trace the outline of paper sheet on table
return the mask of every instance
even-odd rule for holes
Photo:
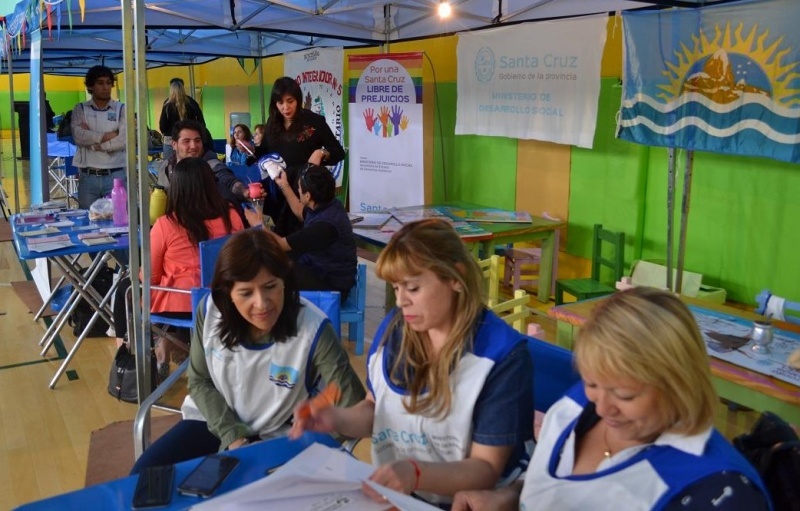
[[[412,497],[395,492],[373,483],[372,487],[388,498],[388,503],[378,503],[363,495],[360,484],[374,471],[374,467],[358,460],[343,452],[320,444],[313,444],[304,451],[268,476],[221,496],[191,507],[192,511],[231,510],[310,511],[387,511],[394,506],[403,511],[429,511],[438,509]]]

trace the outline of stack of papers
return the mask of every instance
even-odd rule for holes
[[[102,232],[91,232],[87,233],[82,233],[77,236],[84,244],[92,246],[92,245],[111,244],[116,243],[116,240],[111,236]]]
[[[43,237],[37,238],[32,238],[27,240],[28,249],[32,252],[46,252],[74,246],[74,244],[68,235],[60,235],[58,236]]]
[[[18,233],[20,236],[27,237],[42,235],[52,234],[56,234],[60,232],[58,229],[52,226],[47,226],[40,229],[23,231]]]
[[[230,510],[313,511],[387,511],[391,509],[399,509],[405,511],[435,511],[439,509],[412,497],[397,492],[366,480],[376,468],[360,461],[341,451],[315,443],[267,477],[203,503],[191,506],[192,511]],[[388,499],[383,503],[376,502],[365,496],[360,489],[363,481]]]

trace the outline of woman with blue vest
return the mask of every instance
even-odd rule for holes
[[[377,276],[394,285],[397,307],[379,326],[367,360],[368,397],[353,407],[312,409],[310,419],[295,411],[295,423],[289,436],[298,435],[303,429],[338,433],[353,438],[371,437],[373,463],[379,465],[369,479],[391,489],[419,497],[447,509],[456,491],[495,488],[516,480],[527,463],[532,442],[533,406],[532,387],[533,369],[525,338],[484,306],[483,276],[476,262],[450,223],[430,218],[405,224],[393,237],[377,261]],[[364,492],[379,501],[381,497],[365,485]]]
[[[343,302],[355,283],[357,263],[356,246],[349,216],[339,200],[335,198],[335,179],[326,167],[310,164],[299,174],[297,194],[291,189],[285,172],[281,172],[275,180],[293,213],[303,222],[303,228],[285,237],[274,234],[282,248],[295,260],[298,288],[302,290],[328,290],[339,291]],[[261,224],[262,220],[257,213],[249,210],[246,214],[251,226]]]
[[[548,410],[524,482],[496,492],[465,492],[457,495],[454,510],[613,510],[625,509],[672,510],[758,511],[771,509],[768,496],[758,473],[712,425],[716,394],[713,387],[705,344],[690,311],[675,294],[643,287],[617,293],[596,307],[593,317],[582,327],[575,345],[575,364],[583,380]]]
[[[217,259],[210,294],[199,306],[190,351],[188,374],[189,393],[182,406],[183,419],[148,448],[133,467],[132,475],[147,466],[171,464],[224,450],[232,450],[258,440],[285,435],[289,431],[295,407],[329,383],[335,383],[341,392],[340,402],[352,404],[362,401],[365,391],[347,356],[330,321],[321,310],[300,296],[296,286],[291,261],[266,231],[249,229],[232,235],[222,248]]]

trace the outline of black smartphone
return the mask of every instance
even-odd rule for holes
[[[187,477],[178,487],[178,492],[184,495],[207,497],[211,496],[219,486],[230,474],[238,464],[239,460],[233,457],[217,454],[206,456],[200,463]]]
[[[174,466],[169,465],[167,466],[157,466],[144,468],[139,474],[133,498],[132,509],[138,509],[149,508],[165,506],[169,504],[171,500],[174,480]]]

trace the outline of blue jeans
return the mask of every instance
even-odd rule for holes
[[[168,431],[148,448],[136,462],[129,475],[137,475],[144,467],[153,466],[168,465],[173,464],[218,452],[221,443],[218,437],[209,431],[206,422],[194,420],[182,420]]]
[[[93,175],[83,171],[79,171],[78,182],[78,202],[81,209],[89,209],[93,202],[100,198],[104,198],[110,194],[113,188],[113,179],[123,179],[127,188],[126,177],[126,173],[123,169],[112,172],[110,175],[104,176]]]

